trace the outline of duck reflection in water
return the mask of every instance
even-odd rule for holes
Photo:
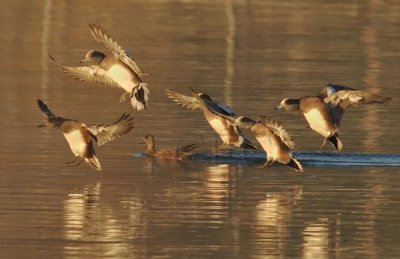
[[[64,216],[65,236],[66,238],[72,240],[78,240],[83,239],[88,237],[91,232],[99,226],[92,224],[88,224],[92,221],[96,221],[99,216],[99,210],[100,198],[101,190],[102,186],[100,182],[91,184],[86,185],[82,188],[78,188],[81,190],[76,190],[72,193],[68,194],[67,198],[64,202],[63,211],[64,209],[63,218]]]

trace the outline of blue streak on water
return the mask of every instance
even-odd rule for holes
[[[384,154],[362,153],[330,152],[300,152],[293,152],[294,156],[304,165],[319,166],[400,166],[400,154]],[[195,153],[189,158],[191,160],[215,163],[242,164],[248,165],[261,164],[265,162],[266,158],[266,153],[259,151],[229,151],[221,153]],[[134,155],[136,157],[142,158],[146,156],[142,152]]]

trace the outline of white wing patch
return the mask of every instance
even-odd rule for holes
[[[350,102],[350,104],[356,104],[365,99],[364,98],[364,97],[370,95],[369,93],[360,91],[344,90],[335,93],[325,98],[324,101],[326,103],[331,103],[335,105],[339,105],[341,102],[346,101]]]

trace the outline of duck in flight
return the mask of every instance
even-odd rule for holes
[[[265,151],[267,160],[263,165],[265,167],[269,167],[276,162],[286,165],[298,172],[303,172],[302,164],[294,157],[291,150],[295,148],[295,144],[291,137],[280,123],[262,116],[259,120],[254,120],[246,116],[234,117],[221,114],[224,117],[237,127],[248,130],[252,133]]]
[[[136,63],[116,41],[98,26],[94,24],[90,24],[90,31],[94,39],[98,42],[103,45],[103,47],[111,51],[113,55],[107,55],[102,52],[95,50],[91,50],[86,54],[85,59],[81,62],[83,66],[65,66],[59,63],[51,56],[49,56],[55,63],[59,67],[67,74],[75,78],[86,81],[104,84],[113,87],[122,89],[124,92],[120,99],[120,102],[126,101],[126,97],[130,97],[130,102],[134,109],[141,111],[146,109],[150,93],[146,83],[143,82],[143,77],[145,74]]]
[[[243,134],[237,125],[232,125],[229,120],[224,117],[227,116],[234,116],[235,112],[231,109],[222,103],[213,101],[209,95],[202,93],[196,93],[192,88],[192,96],[188,96],[177,93],[166,88],[166,94],[171,100],[184,107],[193,110],[199,110],[203,112],[206,120],[216,133],[219,135],[223,142],[217,149],[225,149],[231,146],[247,149],[259,149],[251,143]]]
[[[303,114],[311,129],[325,138],[320,148],[323,148],[327,141],[331,142],[335,148],[340,151],[344,148],[338,134],[343,114],[348,107],[355,106],[362,104],[368,104],[379,103],[384,104],[389,102],[393,98],[378,95],[363,91],[359,91],[346,86],[329,84],[325,87],[324,87],[318,96],[314,97],[307,96],[296,99],[284,98],[276,109],[283,111],[290,112],[300,110]]]
[[[92,140],[96,141],[99,147],[129,132],[133,127],[133,118],[128,114],[124,113],[118,120],[111,124],[106,125],[102,124],[90,126],[76,120],[68,119],[55,115],[41,99],[38,99],[38,105],[40,109],[46,116],[45,120],[37,127],[42,127],[59,128],[62,132],[68,143],[72,152],[75,156],[74,160],[66,163],[72,166],[78,166],[83,160],[92,168],[97,171],[101,171],[102,169],[101,165],[95,154]]]

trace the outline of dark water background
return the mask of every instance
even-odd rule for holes
[[[346,152],[399,153],[400,11],[400,1],[264,1],[260,0],[236,1],[42,1],[2,0],[1,16],[0,108],[2,116],[0,123],[0,258],[67,258],[214,257],[329,258],[399,258],[400,172],[399,167],[308,167],[301,176],[280,165],[265,170],[252,166],[189,162],[179,163],[133,157],[144,148],[139,144],[146,133],[155,135],[160,146],[174,146],[196,142],[201,143],[202,151],[208,152],[221,143],[198,112],[186,110],[170,102],[163,93],[165,88],[189,94],[192,87],[234,107],[237,113],[256,117],[262,114],[280,121],[294,138],[301,151],[315,151],[323,140],[305,127],[304,119],[297,114],[282,114],[272,110],[282,98],[316,94],[328,81],[394,97],[389,105],[373,105],[352,109],[345,114],[341,132]],[[147,112],[134,112],[127,103],[118,104],[121,91],[75,80],[65,75],[49,61],[48,52],[64,64],[77,65],[89,49],[104,49],[90,37],[88,23],[97,23],[128,49],[144,71],[150,74],[146,79],[152,92]],[[36,106],[36,98],[43,98],[56,114],[90,123],[105,123],[113,121],[124,112],[130,111],[135,116],[135,130],[97,150],[105,171],[96,174],[85,165],[75,168],[64,166],[73,157],[61,133],[55,130],[37,128],[43,117]],[[328,145],[324,151],[334,151]]]

